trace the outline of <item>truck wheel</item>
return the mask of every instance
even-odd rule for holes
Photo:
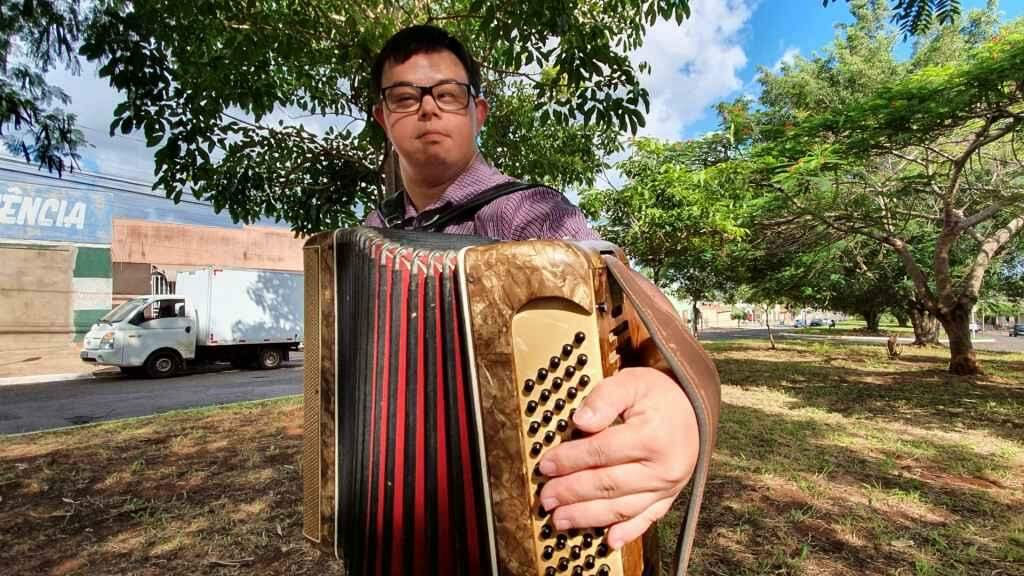
[[[258,368],[261,369],[266,370],[279,368],[283,359],[283,355],[280,349],[272,347],[266,347],[259,350],[257,359],[258,361]]]
[[[181,365],[181,361],[176,353],[168,351],[156,351],[147,358],[144,368],[147,375],[151,378],[163,378],[171,376],[177,373]]]

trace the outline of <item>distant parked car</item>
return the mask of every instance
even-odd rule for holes
[[[1010,329],[1009,336],[1013,337],[1020,336],[1024,336],[1024,324],[1016,324]]]
[[[809,326],[812,327],[821,327],[825,326],[825,324],[823,320],[819,319],[813,319],[815,320],[811,320]]]
[[[794,327],[796,328],[800,328],[805,327],[805,324],[803,320],[797,319],[794,323]]]

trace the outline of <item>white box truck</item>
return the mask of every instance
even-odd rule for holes
[[[81,359],[86,362],[120,367],[123,372],[144,374],[154,378],[170,376],[181,370],[187,363],[230,362],[236,367],[275,368],[288,359],[289,351],[300,348],[303,338],[303,277],[302,273],[218,268],[207,268],[177,274],[175,294],[144,296],[132,299],[118,306],[92,326],[85,338]]]

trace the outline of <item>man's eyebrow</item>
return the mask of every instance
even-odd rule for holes
[[[468,84],[468,81],[455,78],[443,78],[432,83],[431,85],[441,84],[442,83],[452,82]],[[398,86],[427,86],[408,81],[395,81],[385,87]]]

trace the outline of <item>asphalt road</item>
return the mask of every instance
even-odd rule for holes
[[[293,352],[291,360],[279,369],[268,371],[239,371],[226,366],[188,373],[184,375],[161,380],[127,378],[119,375],[94,379],[0,387],[0,434],[23,433],[118,419],[156,414],[180,409],[225,404],[299,394],[302,390],[302,355]]]

